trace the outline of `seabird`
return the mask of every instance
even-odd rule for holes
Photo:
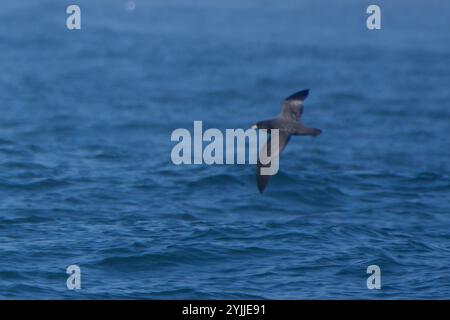
[[[292,135],[303,135],[316,136],[322,133],[320,129],[304,127],[301,123],[300,119],[304,109],[303,102],[307,97],[309,93],[309,88],[295,93],[286,98],[282,103],[281,108],[281,113],[274,119],[261,121],[252,126],[252,128],[265,129],[270,133],[270,129],[279,129],[279,150],[274,150],[274,153],[271,152],[271,148],[270,137],[264,147],[261,149],[257,164],[257,186],[261,194],[266,187],[272,175],[261,175],[261,168],[269,166],[271,164],[261,164],[260,159],[262,154],[266,155],[270,158],[281,153],[289,141]]]

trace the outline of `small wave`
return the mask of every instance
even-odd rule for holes
[[[238,184],[242,184],[242,178],[238,178],[237,176],[230,174],[216,174],[214,175],[204,176],[196,179],[187,183],[187,186],[191,188],[202,187],[209,187],[214,186],[214,187],[227,185],[234,184],[232,185]]]
[[[61,179],[45,178],[37,181],[32,182],[28,183],[15,183],[4,181],[0,181],[0,188],[20,190],[25,191],[42,190],[55,189],[70,186],[70,184],[68,181]]]
[[[104,258],[95,264],[96,267],[112,268],[116,270],[146,270],[173,267],[181,265],[197,265],[202,264],[206,261],[215,261],[221,257],[209,251],[192,248],[176,248],[170,249],[169,247],[166,251],[157,253],[150,253],[135,255],[117,256]]]

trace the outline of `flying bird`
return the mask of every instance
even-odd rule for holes
[[[303,103],[309,93],[309,88],[295,93],[283,100],[281,107],[281,112],[277,118],[258,122],[251,128],[258,129],[267,129],[269,134],[271,129],[279,129],[279,141],[278,150],[274,150],[271,153],[271,139],[269,136],[267,143],[261,149],[257,164],[257,186],[261,194],[266,187],[272,175],[261,175],[261,169],[265,167],[269,167],[272,160],[266,164],[261,163],[261,155],[264,154],[270,159],[280,154],[284,150],[292,135],[296,135],[300,136],[304,135],[309,136],[316,136],[322,133],[320,129],[304,127],[301,123],[300,119],[304,109]]]

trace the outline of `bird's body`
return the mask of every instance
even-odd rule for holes
[[[254,127],[260,129],[265,129],[270,130],[275,129],[279,129],[279,137],[278,150],[270,150],[271,148],[270,138],[260,152],[260,156],[257,165],[257,185],[260,192],[262,193],[266,187],[272,175],[261,175],[261,169],[270,165],[270,162],[266,164],[261,163],[260,159],[262,154],[266,154],[269,158],[278,157],[285,147],[293,135],[303,135],[316,136],[322,133],[320,129],[304,127],[300,121],[301,116],[303,112],[303,102],[306,98],[308,96],[309,90],[302,90],[288,97],[283,101],[281,111],[277,118],[258,122]]]

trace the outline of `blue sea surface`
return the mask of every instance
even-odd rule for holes
[[[127,0],[76,0],[81,9],[81,30],[66,29],[68,1],[45,0],[3,1],[0,22],[0,299],[413,299],[450,299],[450,1],[376,1],[382,12],[382,30],[366,29],[368,1],[285,0],[281,1],[135,0],[135,7]],[[249,128],[254,122],[276,116],[282,98],[304,88],[311,88],[303,116],[304,124],[324,130],[319,137],[293,137],[281,157],[280,170],[261,196],[256,187],[255,165],[173,165],[170,155],[175,143],[170,138],[174,128],[193,129],[193,120],[202,120],[204,128]],[[378,265],[381,270],[381,290],[367,289],[367,266]],[[67,290],[68,265],[81,267],[81,290]]]

